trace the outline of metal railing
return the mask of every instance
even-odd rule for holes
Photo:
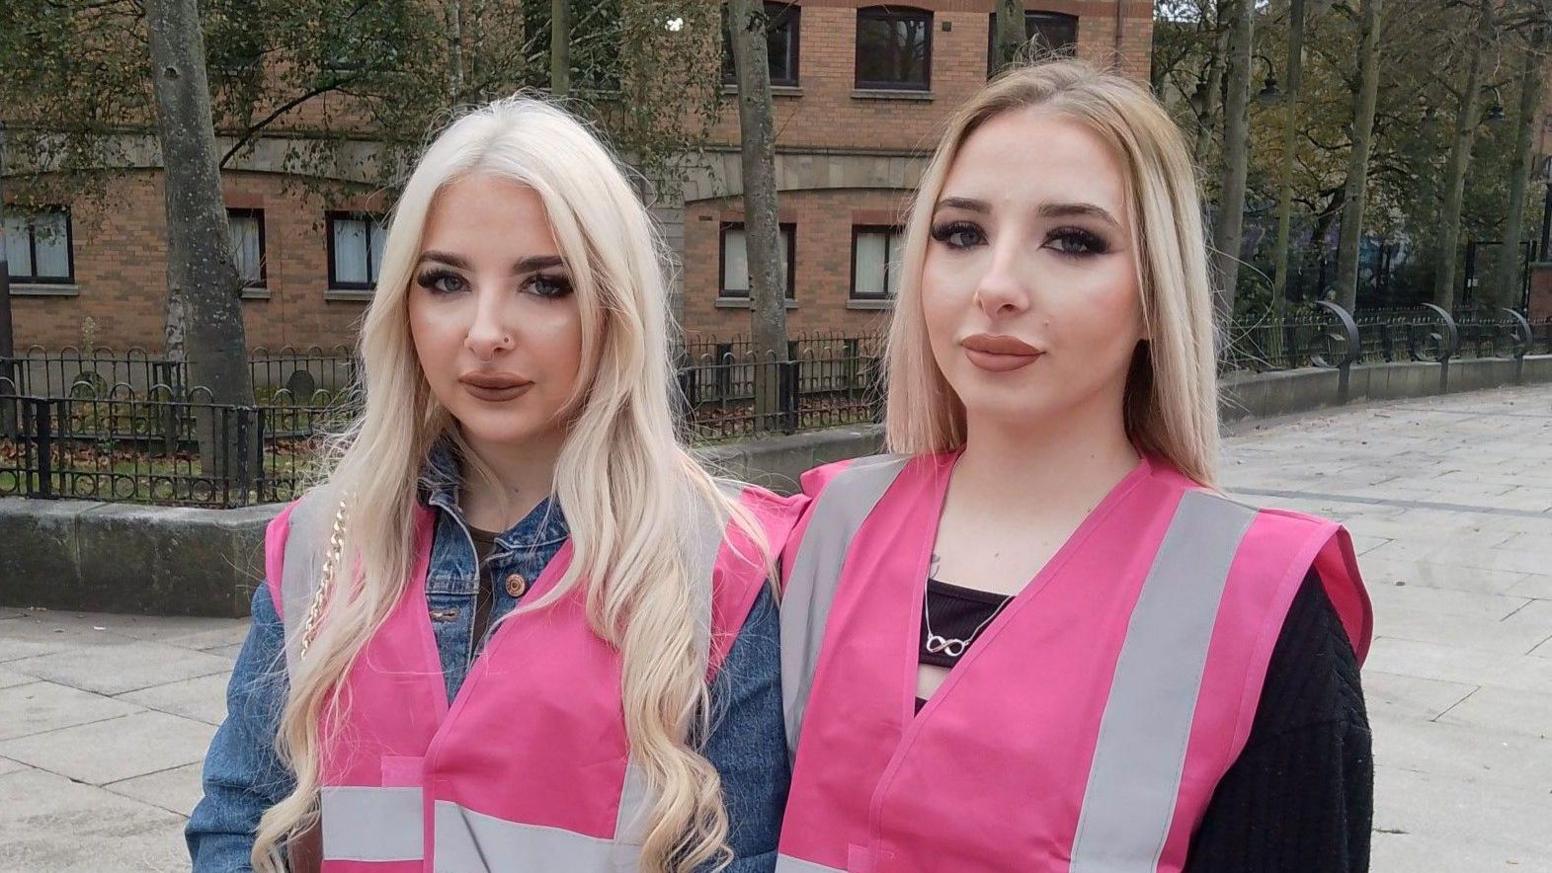
[[[300,494],[323,463],[325,440],[343,430],[354,414],[356,364],[346,350],[260,351],[251,356],[258,401],[252,406],[217,405],[205,389],[187,386],[183,367],[137,351],[122,355],[33,350],[15,359],[0,359],[0,495],[229,507],[290,499]],[[676,350],[681,431],[690,442],[705,443],[880,421],[883,391],[881,336],[807,335],[793,341],[784,360],[757,356],[746,338],[686,342]],[[1344,387],[1353,364],[1404,361],[1436,361],[1445,382],[1451,360],[1466,357],[1523,359],[1524,355],[1552,353],[1552,319],[1533,323],[1511,310],[1447,313],[1435,307],[1350,314],[1331,302],[1322,302],[1280,319],[1237,323],[1227,329],[1219,366],[1226,372],[1324,367],[1340,369]]]
[[[256,403],[250,406],[214,403],[208,389],[185,386],[183,366],[140,353],[123,354],[33,351],[16,359],[0,359],[0,495],[228,507],[292,499],[303,491],[323,462],[325,440],[342,431],[357,411],[347,377],[354,378],[355,366],[348,354],[254,354]],[[745,340],[713,341],[681,348],[677,368],[682,432],[693,442],[711,442],[874,421],[879,416],[879,343],[876,337],[805,336],[790,344],[788,359],[759,359]],[[770,403],[758,403],[767,384],[774,396]]]

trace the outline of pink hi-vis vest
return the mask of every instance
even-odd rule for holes
[[[883,456],[819,468],[804,477],[812,501],[783,558],[788,580],[781,610],[784,700],[795,769],[776,863],[780,873],[903,873],[907,871],[1129,873],[1182,870],[1189,841],[1220,778],[1239,754],[1249,733],[1268,662],[1291,600],[1311,567],[1316,568],[1361,659],[1368,648],[1371,614],[1347,534],[1333,522],[1288,512],[1252,509],[1205,490],[1158,460],[1145,460],[1119,483],[1040,572],[989,625],[918,715],[915,711],[920,623],[930,554],[955,454],[912,457]]]
[[[490,871],[635,871],[650,791],[631,757],[620,696],[621,654],[589,630],[583,585],[548,609],[510,616],[498,625],[453,701],[449,702],[424,592],[432,545],[435,512],[420,506],[415,519],[417,557],[411,582],[401,601],[346,675],[342,722],[329,725],[321,789],[322,870],[326,873],[486,873]],[[701,628],[711,671],[725,658],[768,574],[755,546],[734,524],[718,527],[705,515],[700,541],[689,548],[690,573],[703,597]],[[284,511],[269,526],[266,538],[267,583],[286,627],[288,668],[296,675],[300,629],[316,588],[335,505],[311,494]],[[759,521],[770,544],[780,547],[795,520],[797,504],[749,486],[739,493],[740,502]],[[535,581],[527,597],[541,597],[554,586],[572,558],[568,541]]]

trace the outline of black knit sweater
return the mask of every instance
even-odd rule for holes
[[[1220,782],[1191,845],[1185,873],[1361,873],[1368,870],[1373,802],[1373,766],[1370,734],[1354,650],[1320,580],[1311,573],[1295,596],[1272,656],[1247,745]]]

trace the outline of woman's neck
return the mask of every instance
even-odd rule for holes
[[[1111,403],[1095,403],[1065,412],[1060,420],[1039,423],[997,421],[969,416],[965,449],[955,466],[953,489],[986,509],[1039,516],[1052,512],[1088,511],[1139,463],[1138,453],[1126,435],[1120,411]]]
[[[504,531],[519,521],[553,491],[554,473],[563,439],[559,435],[536,438],[519,445],[489,445],[465,438],[465,443],[473,456],[463,465],[460,507],[470,525],[484,530]],[[492,476],[481,476],[474,468],[476,463],[483,466]]]

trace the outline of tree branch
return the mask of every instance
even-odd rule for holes
[[[355,77],[349,77],[342,79],[334,79],[310,90],[286,102],[255,124],[250,125],[232,146],[223,155],[218,163],[218,167],[225,167],[230,159],[266,127],[291,110],[316,97],[335,90],[343,90]]]

